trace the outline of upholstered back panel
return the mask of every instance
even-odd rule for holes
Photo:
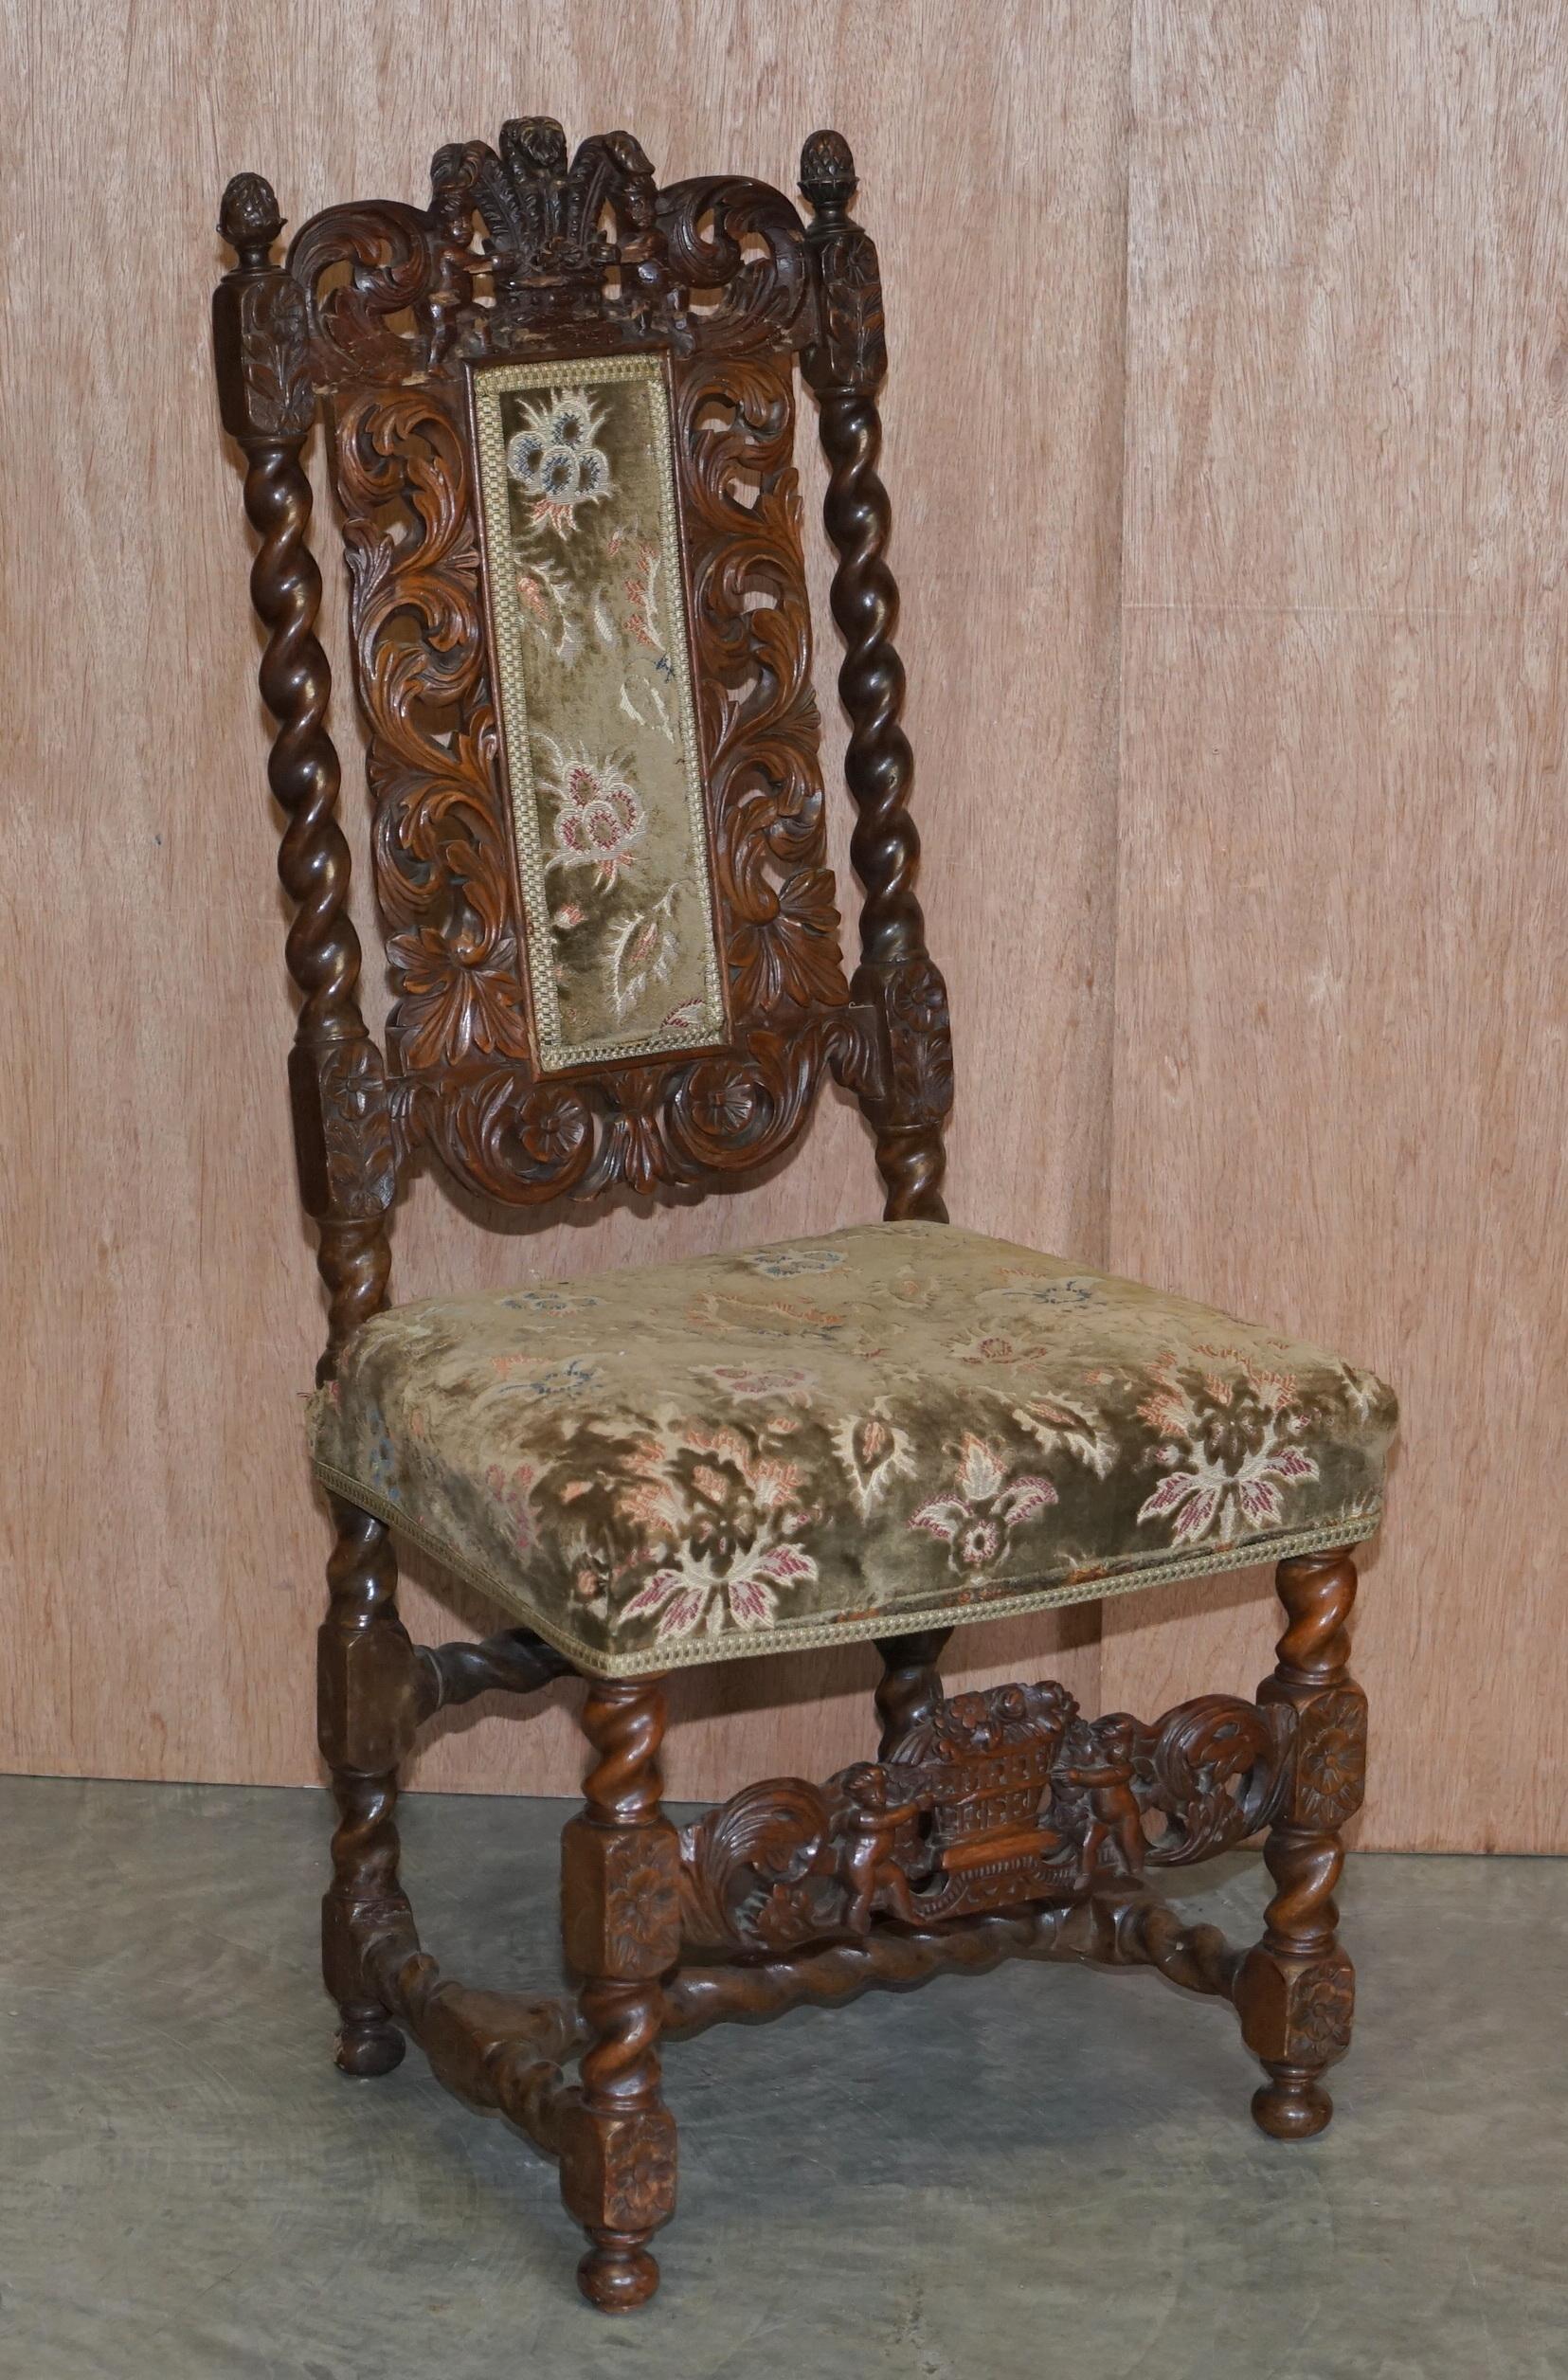
[[[536,1052],[541,1070],[723,1045],[727,1021],[674,468],[667,358],[648,355],[496,363],[473,380],[490,625],[519,878]]]
[[[872,1090],[879,1054],[873,1019],[850,1000],[828,868],[793,442],[795,352],[810,332],[806,236],[791,203],[747,180],[692,183],[660,192],[627,135],[585,143],[569,169],[558,126],[507,126],[498,155],[480,143],[439,153],[429,212],[395,206],[334,207],[301,229],[289,261],[304,300],[312,375],[330,401],[335,486],[350,560],[357,693],[369,726],[376,883],[397,997],[387,1050],[392,1123],[400,1143],[429,1147],[474,1186],[513,1199],[718,1179],[766,1163],[796,1136],[824,1070]]]

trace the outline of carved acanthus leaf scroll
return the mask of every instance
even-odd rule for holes
[[[1266,1822],[1290,1742],[1289,1718],[1226,1696],[1181,1705],[1149,1727],[1122,1713],[1089,1722],[1063,1686],[1007,1686],[939,1701],[876,1762],[859,1763],[820,1785],[790,1778],[755,1784],[695,1821],[681,1834],[683,1933],[696,1946],[768,1956],[807,1941],[864,1937],[877,1919],[914,1926],[1040,1902],[1067,1905],[1108,1879],[1135,1880],[1146,1865],[1183,1865],[1243,1840]],[[1146,1812],[1165,1822],[1150,1836]]]
[[[357,684],[369,725],[376,882],[397,998],[388,1027],[388,1104],[401,1147],[427,1147],[471,1188],[514,1201],[713,1182],[769,1163],[797,1137],[825,1072],[870,1096],[886,1074],[889,1035],[846,985],[825,840],[794,440],[793,352],[805,324],[810,280],[801,221],[781,192],[744,179],[692,181],[657,192],[642,151],[622,133],[585,142],[569,164],[559,125],[530,118],[504,127],[497,152],[473,142],[438,153],[429,212],[395,206],[336,207],[303,227],[291,252],[316,383],[333,391],[334,471],[349,554]],[[693,651],[731,1030],[722,1050],[573,1068],[543,1082],[534,1062],[510,817],[486,647],[464,367],[503,352],[589,352],[669,349]],[[916,1055],[930,1002],[915,992],[902,1066],[931,1069]]]
[[[1228,1695],[1199,1697],[1172,1710],[1149,1728],[1130,1721],[1133,1785],[1143,1808],[1162,1813],[1165,1826],[1148,1840],[1146,1858],[1150,1866],[1177,1866],[1196,1864],[1235,1847],[1271,1823],[1287,1769],[1293,1730],[1289,1714],[1277,1705],[1260,1706]]]

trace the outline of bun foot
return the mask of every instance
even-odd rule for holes
[[[598,2310],[608,2313],[630,2312],[649,2301],[658,2288],[659,2276],[656,2258],[632,2236],[596,2230],[592,2235],[596,2244],[582,2259],[577,2269],[578,2283],[584,2297]]]
[[[336,2040],[335,2062],[341,2072],[361,2079],[383,2076],[392,2071],[403,2062],[406,2047],[405,2037],[379,2009],[373,2012],[344,2011],[344,2021]]]
[[[1312,2138],[1325,2130],[1333,2115],[1333,2101],[1316,2075],[1306,2069],[1273,2064],[1268,2069],[1271,2079],[1255,2092],[1252,2101],[1252,2113],[1260,2129],[1271,2137],[1286,2142]]]

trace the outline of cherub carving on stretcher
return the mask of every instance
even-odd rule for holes
[[[879,1910],[910,1924],[919,1922],[907,1866],[911,1850],[919,1848],[908,1839],[925,1805],[916,1777],[907,1771],[863,1761],[844,1773],[838,1781],[848,1799],[847,1838],[839,1848],[838,1880],[851,1893],[843,1922],[856,1933],[868,1932],[874,1913]]]
[[[1069,1734],[1064,1763],[1054,1770],[1053,1778],[1067,1814],[1065,1831],[1079,1838],[1079,1879],[1086,1887],[1108,1866],[1133,1879],[1142,1873],[1146,1844],[1138,1799],[1133,1787],[1133,1757],[1136,1723],[1127,1714],[1112,1714],[1095,1723],[1080,1722]]]

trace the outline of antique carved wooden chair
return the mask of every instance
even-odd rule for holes
[[[320,1738],[339,1804],[324,1957],[349,2074],[387,2073],[413,2033],[444,2081],[560,2157],[565,2202],[590,2236],[581,2286],[599,2307],[636,2306],[658,2281],[648,2242],[675,2207],[676,2125],[661,2098],[660,2045],[713,2025],[1022,1956],[1152,1966],[1189,1991],[1231,2001],[1266,2075],[1253,2114],[1276,2138],[1304,2139],[1329,2120],[1322,2073],[1348,2044],[1353,1972],[1335,1937],[1341,1827],[1361,1801],[1365,1702],[1345,1670],[1355,1544],[1377,1527],[1394,1399],[1374,1377],[1231,1318],[947,1225],[940,1192],[952,1076],[944,984],[925,947],[878,447],[884,350],[876,252],[849,214],[856,169],[838,135],[805,143],[806,225],[779,190],[741,177],[657,186],[638,143],[618,132],[568,152],[554,121],[532,118],[436,154],[430,203],[338,206],[308,222],[279,266],[275,194],[250,173],[228,185],[220,228],[238,257],[214,298],[222,418],[243,450],[281,851],[299,1017],[290,1068],[299,1171],[331,1307],[311,1439],[337,1527],[319,1667]],[[540,2002],[442,1980],[397,1882],[396,1773],[424,1720],[490,1687],[530,1691],[566,1669],[582,1672],[592,1768],[563,1845],[564,1943],[576,1989]],[[874,1135],[887,1219],[805,1242],[467,1299],[387,1306],[387,1221],[404,1170],[426,1157],[501,1202],[733,1183],[792,1145],[827,1073],[856,1096]],[[1089,1719],[1052,1683],[944,1698],[935,1664],[957,1624],[1271,1560],[1289,1623],[1256,1702],[1207,1695],[1155,1720]],[[680,1833],[660,1813],[661,1675],[676,1666],[870,1638],[883,1652],[879,1753],[826,1782],[756,1782]],[[383,1053],[361,1020],[358,974],[301,454],[321,402],[347,547],[357,693],[368,726],[376,888],[397,997]],[[861,901],[859,966],[846,983],[824,837],[793,438],[796,357],[820,406]],[[1265,1830],[1275,1893],[1253,1948],[1181,1920],[1148,1881]],[[487,1643],[416,1649],[397,1617],[392,1532],[429,1551],[519,1620]]]

